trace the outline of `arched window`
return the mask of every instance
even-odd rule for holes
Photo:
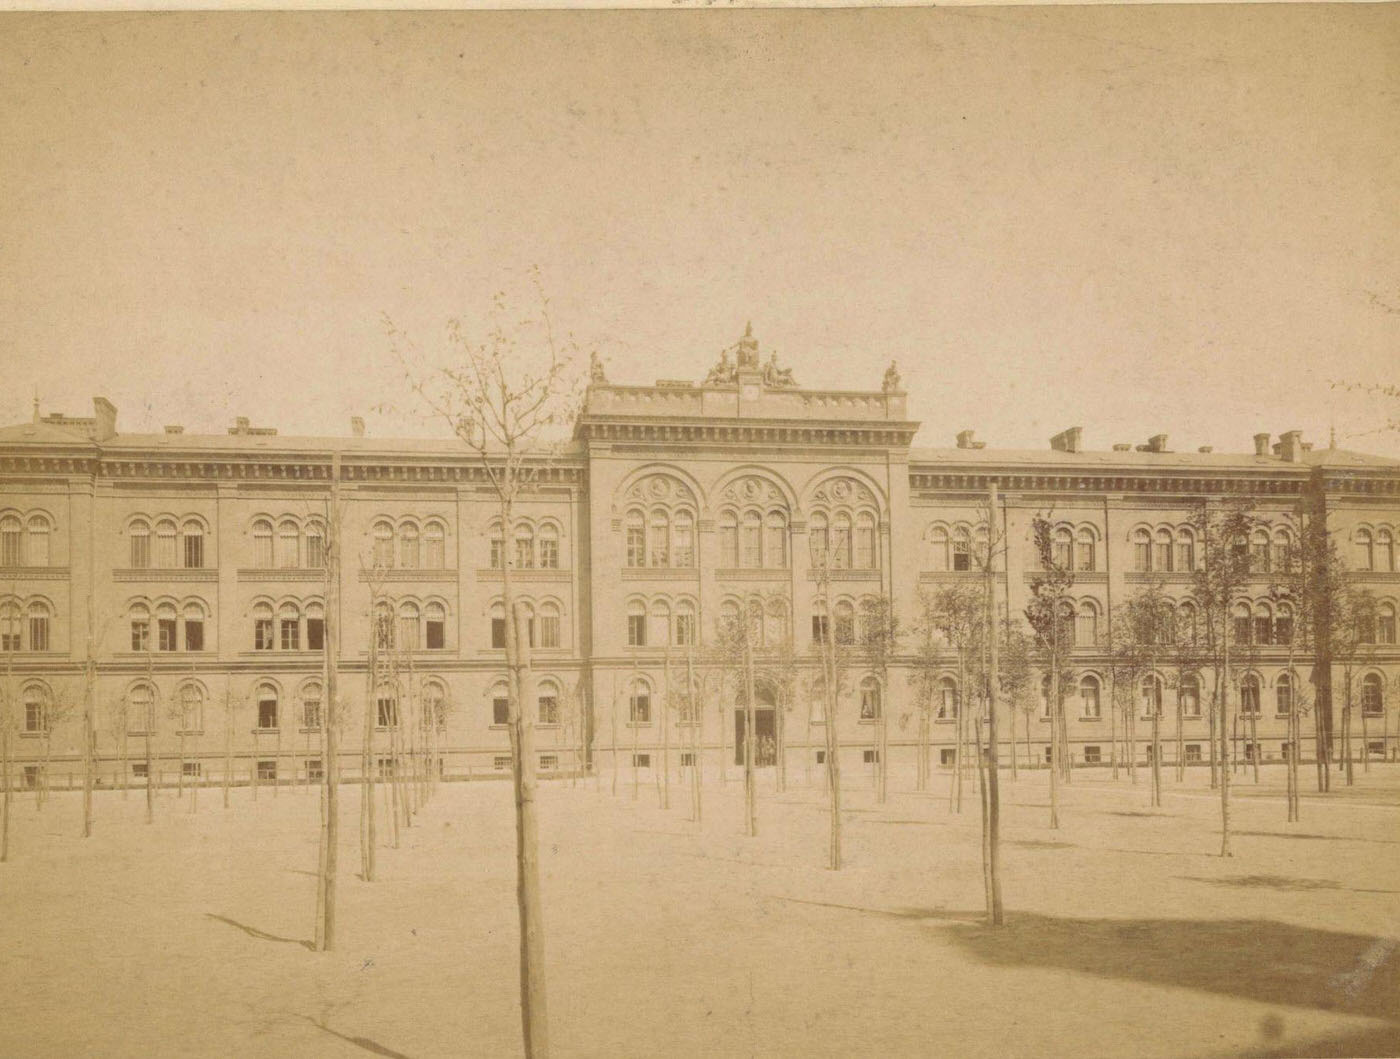
[[[1040,689],[1040,717],[1047,720],[1051,717],[1052,696],[1051,677],[1047,674],[1042,677]],[[1063,684],[1061,684],[1060,693],[1062,697],[1064,693]]]
[[[490,611],[491,645],[493,649],[505,649],[507,636],[504,605],[500,601],[492,604]]]
[[[761,517],[757,511],[748,511],[743,514],[741,522],[741,565],[748,568],[757,568],[763,566]]]
[[[837,644],[848,645],[855,643],[855,617],[853,604],[845,599],[837,602],[833,610],[835,640]]]
[[[1141,528],[1133,532],[1133,546],[1134,570],[1138,572],[1147,572],[1151,570],[1151,534],[1147,529]]]
[[[1160,572],[1170,572],[1173,568],[1173,533],[1168,529],[1162,528],[1157,530],[1154,539],[1153,568]]]
[[[182,539],[182,553],[183,567],[191,569],[198,569],[204,567],[204,535],[201,523],[193,519],[186,519],[181,527]]]
[[[509,711],[509,692],[507,686],[503,683],[495,685],[491,690],[490,695],[492,714],[492,726],[504,726],[510,723]]]
[[[560,694],[558,686],[553,680],[544,680],[539,683],[537,692],[538,720],[539,725],[558,725],[560,721]]]
[[[1259,603],[1254,610],[1254,643],[1260,645],[1270,645],[1273,641],[1273,616],[1271,607],[1266,603]]]
[[[419,650],[420,644],[420,612],[417,604],[411,601],[405,601],[400,604],[399,611],[399,644],[401,649],[407,651]]]
[[[527,524],[521,524],[516,527],[514,541],[515,569],[532,569],[534,565],[534,538],[533,529]]]
[[[173,603],[167,602],[157,604],[156,613],[156,645],[159,651],[175,651],[178,647],[178,633],[177,612]]]
[[[298,524],[290,519],[285,519],[280,522],[278,529],[278,546],[277,563],[280,568],[294,569],[300,565],[299,543],[300,533]]]
[[[398,724],[397,701],[397,691],[392,685],[386,684],[378,688],[376,694],[376,726],[381,729],[397,728]]]
[[[649,517],[648,536],[648,565],[654,567],[666,567],[670,565],[670,527],[668,513],[662,509],[654,509]]]
[[[1075,644],[1082,646],[1092,646],[1098,643],[1098,608],[1092,600],[1085,600],[1080,603],[1076,617]]]
[[[647,617],[645,605],[641,600],[633,600],[627,604],[627,642],[629,646],[647,646]]]
[[[29,651],[43,652],[50,650],[50,611],[48,605],[41,601],[34,601],[29,604],[28,615]]]
[[[425,633],[425,647],[430,650],[436,650],[445,649],[446,610],[442,603],[434,601],[427,604],[424,611]]]
[[[199,685],[192,683],[185,683],[180,690],[180,721],[181,731],[188,733],[195,733],[203,730],[203,692]]]
[[[1291,677],[1286,673],[1279,676],[1275,684],[1276,700],[1276,712],[1279,717],[1286,717],[1292,712],[1292,686]]]
[[[695,606],[691,601],[683,599],[677,603],[674,626],[675,644],[679,646],[693,646],[696,642],[696,625]]]
[[[646,565],[646,549],[644,521],[642,513],[638,511],[628,511],[626,518],[625,530],[626,552],[626,565],[630,568],[640,568]]]
[[[546,601],[540,605],[539,620],[539,647],[544,648],[558,648],[561,644],[561,614],[559,605],[552,601]]]
[[[1196,644],[1198,640],[1198,627],[1197,610],[1194,604],[1188,601],[1182,603],[1177,611],[1176,628],[1178,642],[1185,644]]]
[[[1285,602],[1280,602],[1277,607],[1274,626],[1274,642],[1280,645],[1287,645],[1291,643],[1293,638],[1294,614],[1292,604]]]
[[[839,512],[832,518],[830,549],[830,564],[833,569],[849,569],[851,564],[851,552],[852,536],[850,515],[844,512]]]
[[[874,515],[868,512],[860,512],[855,519],[855,533],[853,545],[853,566],[858,569],[867,570],[876,569],[879,565],[876,531],[876,520]]]
[[[727,599],[721,603],[718,622],[716,631],[721,638],[726,638],[737,635],[737,631],[740,613],[738,603],[731,599]]]
[[[676,514],[673,525],[672,552],[672,561],[674,566],[687,568],[695,566],[694,531],[694,515],[688,511],[681,511]]]
[[[49,724],[49,713],[45,689],[38,685],[30,685],[24,689],[22,698],[24,712],[23,723],[25,732],[34,734],[47,732]]]
[[[1195,570],[1195,539],[1194,532],[1188,528],[1183,528],[1178,530],[1176,537],[1176,552],[1175,569],[1179,572],[1191,572]]]
[[[1376,673],[1369,673],[1363,677],[1361,685],[1361,705],[1363,714],[1370,716],[1379,716],[1383,713],[1384,703],[1383,693],[1384,689],[1381,676]]]
[[[324,606],[319,602],[312,601],[306,605],[304,615],[306,634],[306,649],[312,651],[323,651],[325,647],[325,635]]]
[[[256,603],[253,609],[254,633],[254,650],[272,650],[275,642],[273,612],[271,605],[266,602]],[[135,631],[133,626],[133,642],[135,638]]]
[[[129,690],[127,696],[127,730],[129,734],[142,735],[155,730],[155,697],[154,690],[149,684],[137,684]]]
[[[50,562],[50,547],[51,527],[47,516],[36,514],[29,517],[27,527],[27,554],[25,558],[27,565],[37,567],[47,566]]]
[[[436,680],[430,680],[424,685],[422,698],[423,706],[423,722],[426,727],[442,730],[444,726],[447,707],[446,691],[442,683]]]
[[[439,570],[446,568],[445,551],[445,527],[441,521],[431,520],[425,526],[424,539],[425,547],[424,564],[428,569]],[[552,565],[557,567],[557,533],[553,536],[554,552],[554,561]]]
[[[205,616],[204,608],[200,603],[192,601],[186,603],[183,609],[184,633],[184,647],[186,651],[203,651],[205,644],[204,634]]]
[[[173,519],[161,519],[156,526],[156,549],[155,566],[164,569],[174,568],[178,565],[176,557],[177,531],[176,524]]]
[[[539,566],[543,569],[558,569],[560,565],[559,546],[559,530],[553,523],[546,522],[540,526],[538,541],[538,550]],[[432,523],[428,530],[432,531]]]
[[[635,725],[651,724],[651,691],[650,686],[643,678],[636,678],[631,683],[629,690],[629,723]]]
[[[13,567],[22,565],[22,524],[20,518],[14,515],[7,515],[0,519],[0,566]],[[133,524],[133,532],[136,524]]]
[[[144,652],[149,650],[151,645],[150,635],[151,631],[149,607],[142,603],[137,603],[132,605],[129,616],[130,622],[130,643],[132,652]]]
[[[373,566],[381,568],[390,568],[393,564],[393,526],[388,520],[380,520],[375,523],[372,530],[373,542]]]
[[[130,564],[132,568],[142,569],[149,568],[151,555],[150,548],[150,536],[149,525],[143,520],[135,520],[130,524],[128,532],[130,551]],[[15,547],[17,560],[18,544],[18,520],[15,520],[16,530]],[[7,561],[2,565],[12,565]]]
[[[1275,531],[1272,537],[1270,565],[1274,571],[1285,572],[1289,570],[1292,564],[1292,551],[1291,536],[1287,530],[1280,529]]]
[[[649,626],[646,639],[647,644],[664,645],[671,643],[671,612],[669,604],[663,600],[657,600],[651,605],[649,617]]]
[[[780,646],[787,639],[787,607],[783,600],[774,598],[768,601],[764,611],[764,628],[763,639],[766,646],[772,648]]]
[[[1091,675],[1086,675],[1081,679],[1079,689],[1081,704],[1081,716],[1085,719],[1097,719],[1101,717],[1100,683],[1096,677]]]
[[[322,728],[323,708],[323,690],[321,684],[317,682],[312,682],[303,686],[301,693],[302,713],[302,728],[314,731]]]
[[[950,570],[950,560],[949,553],[950,541],[947,529],[941,526],[934,526],[929,533],[929,569],[938,572]]]
[[[1188,674],[1182,678],[1178,691],[1183,716],[1187,718],[1197,718],[1201,715],[1200,692],[1199,679],[1193,674]]]
[[[1152,673],[1142,678],[1139,688],[1139,697],[1142,715],[1149,718],[1155,714],[1160,714],[1163,700],[1163,685],[1160,677]]]
[[[0,650],[7,651],[19,651],[21,647],[21,613],[19,605],[13,601],[7,600],[0,604]]]
[[[300,650],[300,615],[296,605],[290,602],[286,602],[279,608],[278,619],[278,643],[280,650]]]
[[[1233,635],[1235,643],[1241,645],[1249,645],[1252,641],[1252,634],[1251,607],[1246,603],[1240,602],[1232,609],[1233,621]]]
[[[881,689],[879,681],[872,674],[861,679],[859,690],[860,694],[860,720],[875,720],[880,716],[881,702]]]
[[[1250,534],[1250,567],[1253,572],[1267,572],[1270,568],[1270,543],[1268,531],[1259,527]]]
[[[1240,683],[1240,713],[1244,716],[1258,716],[1261,711],[1261,688],[1259,678],[1253,674],[1245,674]]]
[[[1086,526],[1078,530],[1076,541],[1076,561],[1075,570],[1082,572],[1093,572],[1096,568],[1096,542],[1094,532]]]
[[[1382,645],[1395,645],[1397,641],[1397,627],[1396,608],[1394,604],[1386,602],[1379,605],[1377,611],[1378,643]]]
[[[1060,636],[1065,647],[1084,646],[1076,642],[1077,624],[1077,617],[1075,605],[1069,601],[1064,601],[1060,606],[1059,618]]]
[[[786,568],[788,564],[787,551],[787,524],[785,516],[779,511],[767,514],[765,528],[764,557],[767,566],[771,568]]]
[[[1072,570],[1072,561],[1073,535],[1071,529],[1065,526],[1060,526],[1055,529],[1052,535],[1051,546],[1051,559],[1054,566],[1061,570]]]
[[[325,527],[321,522],[312,520],[306,525],[305,550],[305,566],[309,569],[323,569],[326,565],[325,536]]]
[[[256,697],[257,713],[257,729],[268,731],[275,731],[279,726],[278,694],[276,687],[269,683],[265,683],[258,686]]]
[[[374,640],[377,650],[391,650],[395,643],[395,617],[391,605],[386,601],[379,601],[375,608],[373,617],[374,629]]]
[[[830,542],[829,522],[826,515],[821,512],[816,512],[810,518],[808,531],[811,560],[813,566],[820,569],[826,565]]]
[[[1389,528],[1382,528],[1377,531],[1376,538],[1376,569],[1381,571],[1392,572],[1396,570],[1395,557],[1395,545],[1393,533]],[[40,565],[34,562],[31,558],[31,565]]]
[[[404,522],[399,529],[399,566],[403,569],[416,569],[419,565],[419,531],[417,525],[411,522]]]
[[[1370,529],[1362,528],[1357,530],[1355,534],[1356,560],[1357,569],[1363,571],[1375,570],[1374,561],[1373,537]]]
[[[756,597],[751,597],[748,601],[745,608],[747,617],[747,634],[751,645],[755,648],[761,648],[764,643],[763,639],[764,631],[764,609],[762,601]]]
[[[491,569],[502,569],[504,565],[504,536],[499,522],[494,522],[488,527],[489,545],[489,564]]]
[[[952,570],[957,571],[970,571],[972,567],[972,558],[971,535],[966,527],[960,526],[954,530],[952,545]]]
[[[940,679],[937,686],[936,705],[936,716],[938,720],[951,720],[956,718],[958,713],[958,703],[957,684],[952,677],[945,676]]]
[[[254,559],[254,566],[261,569],[271,568],[273,564],[273,531],[271,521],[259,518],[253,525]],[[138,565],[133,561],[133,566]]]

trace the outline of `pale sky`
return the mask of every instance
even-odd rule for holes
[[[1400,384],[1400,7],[1267,7],[411,14],[0,15],[0,421],[28,419],[36,386],[45,410],[89,415],[94,392],[118,404],[120,430],[223,431],[237,414],[288,433],[347,433],[349,416],[365,413],[372,436],[423,432],[421,423],[369,410],[384,398],[401,400],[381,313],[432,348],[450,315],[475,315],[496,288],[519,289],[526,266],[539,265],[559,323],[604,353],[613,382],[700,377],[747,322],[805,386],[875,390],[891,357],[899,359],[923,446],[945,446],[966,426],[995,447],[1045,447],[1051,434],[1081,424],[1089,449],[1167,432],[1172,448],[1248,451],[1252,433],[1297,428],[1321,446],[1334,422],[1340,446],[1400,456],[1400,434],[1370,434],[1400,403],[1334,392],[1329,377]]]

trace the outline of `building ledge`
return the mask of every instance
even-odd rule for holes
[[[112,577],[115,582],[179,581],[182,582],[217,582],[219,578],[218,568],[150,568],[118,568],[113,570]]]

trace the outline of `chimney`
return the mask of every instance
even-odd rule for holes
[[[1128,452],[1132,451],[1132,445],[1129,443],[1115,443],[1112,447],[1114,452]]]
[[[164,425],[164,433],[167,435],[179,435],[184,433],[184,427],[181,425]]]
[[[1147,451],[1157,453],[1162,453],[1167,452],[1167,445],[1168,435],[1164,434],[1158,434],[1150,437],[1147,443]]]
[[[1255,456],[1267,456],[1269,453],[1270,433],[1257,433],[1253,435]]]
[[[106,397],[94,396],[93,401],[95,416],[95,428],[94,439],[99,442],[107,440],[116,435],[116,425],[117,409]]]
[[[1291,430],[1281,434],[1278,448],[1282,459],[1288,462],[1301,462],[1304,449],[1301,430]]]
[[[363,438],[365,435],[365,423],[363,418],[359,416],[352,416],[350,421],[351,425],[352,436],[358,438]]]
[[[1051,450],[1073,453],[1078,453],[1081,448],[1082,427],[1075,426],[1065,430],[1050,439]]]
[[[1207,445],[1203,445],[1198,448],[1198,452],[1203,454],[1207,454],[1213,452],[1213,446]]]

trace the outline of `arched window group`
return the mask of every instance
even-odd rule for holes
[[[46,599],[34,598],[24,601],[16,597],[0,598],[0,652],[46,652],[54,649],[51,639],[53,612],[52,606]]]
[[[424,650],[442,650],[447,648],[447,606],[441,599],[422,600],[411,597],[392,600],[381,599],[377,603],[373,618],[372,631],[377,648],[383,650],[419,651]]]
[[[547,569],[560,569],[560,526],[552,519],[533,520],[521,519],[516,521],[511,541],[506,542],[499,520],[493,521],[488,528],[489,546],[489,566],[494,569],[503,569],[508,557],[512,570]]]
[[[1258,600],[1254,601],[1240,600],[1232,608],[1232,636],[1235,643],[1242,646],[1264,646],[1287,645],[1292,642],[1294,631],[1294,610],[1292,604],[1286,601]]]
[[[789,566],[789,526],[787,513],[783,508],[771,507],[765,510],[758,508],[735,509],[727,508],[721,511],[717,521],[720,545],[720,564],[721,568],[779,569]]]
[[[185,568],[196,569],[205,567],[206,551],[205,544],[206,528],[203,520],[195,516],[186,516],[180,519],[170,515],[151,517],[142,515],[128,521],[127,528],[130,567],[137,569],[153,568],[162,569]]]
[[[817,569],[845,570],[849,569],[864,570],[879,569],[880,563],[876,513],[869,510],[852,511],[840,509],[833,512],[818,510],[809,519],[808,532],[812,563]]]
[[[987,532],[985,524],[974,526],[970,523],[962,522],[951,525],[939,522],[928,527],[925,534],[927,545],[927,569],[937,572],[966,572],[982,568],[987,554]]]
[[[629,568],[687,568],[695,566],[696,517],[694,512],[687,507],[673,508],[657,505],[649,508],[630,507],[623,518],[625,562]]]
[[[777,649],[790,641],[790,613],[786,600],[777,596],[766,598],[751,596],[746,599],[731,597],[721,600],[716,631],[718,638],[734,642],[738,633],[745,635],[752,650],[769,651]]]
[[[1391,600],[1382,600],[1364,608],[1360,608],[1354,617],[1356,641],[1365,644],[1395,645],[1397,641],[1397,605]]]
[[[698,611],[694,599],[684,596],[676,598],[661,596],[649,598],[634,596],[625,603],[626,640],[628,647],[652,647],[663,648],[667,646],[688,647],[698,644]]]
[[[1388,525],[1376,526],[1362,526],[1356,530],[1353,537],[1355,549],[1355,562],[1357,570],[1368,571],[1393,572],[1397,570],[1396,539],[1397,532],[1394,527]]]
[[[1059,524],[1050,529],[1050,561],[1056,569],[1067,571],[1092,572],[1098,569],[1099,535],[1097,528],[1089,524]]]
[[[40,512],[25,513],[14,511],[0,512],[0,567],[45,567],[51,564],[53,522],[47,514]]]
[[[204,651],[206,646],[206,626],[208,607],[201,599],[192,598],[181,601],[170,599],[151,600],[145,599],[134,600],[128,606],[129,638],[130,649],[135,652],[160,651]]]
[[[564,645],[562,618],[563,608],[557,600],[550,598],[539,600],[527,598],[516,600],[526,613],[526,629],[530,648],[556,649]],[[491,648],[505,649],[507,634],[507,615],[502,601],[495,601],[490,606]]]
[[[563,697],[560,681],[551,676],[545,676],[535,684],[534,723],[544,726],[556,726],[562,723]],[[446,700],[445,692],[440,683],[430,682],[425,688],[424,697],[425,721],[442,727]],[[501,727],[509,724],[509,701],[507,684],[498,681],[488,692],[491,714],[491,725]],[[530,719],[527,710],[524,718]]]
[[[251,528],[253,547],[253,567],[260,569],[322,569],[325,565],[325,524],[316,518],[301,518],[285,515],[280,517],[262,516],[254,519]]]
[[[425,519],[401,518],[396,521],[385,515],[374,520],[370,530],[372,562],[376,568],[409,570],[420,569],[436,571],[446,569],[446,523],[438,518]]]
[[[1195,570],[1198,562],[1196,532],[1192,526],[1162,526],[1154,527],[1141,526],[1136,528],[1131,533],[1133,570],[1137,572],[1169,572],[1188,573]]]
[[[838,598],[831,603],[829,613],[823,599],[814,600],[812,616],[812,643],[824,642],[829,634],[838,645],[854,645],[868,642],[871,638],[879,633],[876,617],[879,613],[878,601],[873,597],[864,597],[858,601],[848,598]]]
[[[319,600],[300,601],[288,598],[279,602],[264,599],[255,601],[252,608],[254,649],[262,651],[319,651],[324,649],[325,616],[323,603]]]

